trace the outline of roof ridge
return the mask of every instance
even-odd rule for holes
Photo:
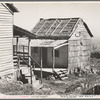
[[[73,18],[69,17],[71,18],[51,18],[43,19],[43,18],[40,20],[57,20],[55,19],[61,20],[72,19],[80,19],[80,17],[71,17]]]

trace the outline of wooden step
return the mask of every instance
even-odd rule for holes
[[[12,64],[15,66],[18,66],[18,64],[16,63]]]
[[[68,78],[67,73],[68,75],[68,70],[61,70],[59,71],[55,71],[54,73],[60,80],[64,80]]]
[[[17,54],[28,54],[28,52],[17,52]]]

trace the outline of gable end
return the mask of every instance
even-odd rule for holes
[[[19,12],[17,8],[12,4],[8,3],[2,4],[4,3],[1,3],[13,16],[14,12]]]
[[[83,22],[84,25],[88,32],[91,37],[93,37],[93,36],[90,30],[85,22]]]

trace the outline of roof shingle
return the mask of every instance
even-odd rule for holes
[[[56,19],[44,19],[40,20],[38,24],[33,28],[32,33],[37,35],[37,37],[60,37],[64,36],[65,38],[65,35],[68,39],[68,37],[71,33],[73,29],[79,18],[66,18],[62,19],[58,18],[59,19],[54,18]]]
[[[59,39],[68,39],[70,36],[75,26],[79,20],[81,18],[54,18],[50,19],[40,19],[40,20],[34,28],[33,27],[32,33],[38,36],[36,37],[38,38],[46,38],[50,39],[48,38]],[[85,26],[89,33],[91,37],[93,36],[88,27],[86,27],[86,24]],[[84,22],[83,23],[84,25]]]

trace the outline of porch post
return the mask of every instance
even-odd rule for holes
[[[25,54],[24,46],[23,47],[23,57],[24,59],[25,55],[24,52]]]
[[[20,75],[20,58],[18,56],[18,40],[19,38],[17,36],[16,41],[16,52],[18,64],[17,71],[17,79],[19,79]]]
[[[31,41],[29,37],[28,42],[28,62],[30,69],[30,73],[31,85],[32,83],[32,71],[31,60],[30,55],[31,57],[31,50],[30,41]]]
[[[31,56],[31,50],[30,43],[30,39],[28,39],[28,62],[29,66],[31,63],[30,62],[31,60],[29,56]]]
[[[54,72],[55,62],[55,49],[53,47],[53,67],[52,71]]]
[[[42,47],[40,48],[41,60],[41,85],[42,83],[42,76],[43,78],[42,73],[43,64],[42,53]]]
[[[18,36],[16,39],[16,54],[17,56],[18,48]]]

